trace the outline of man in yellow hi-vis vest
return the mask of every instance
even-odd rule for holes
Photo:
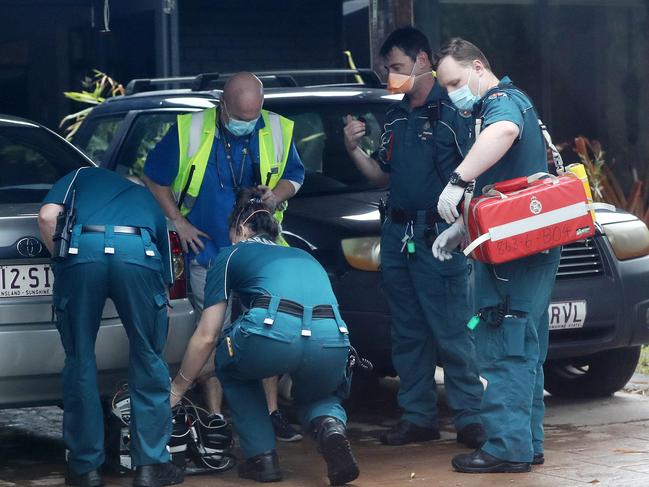
[[[253,73],[241,72],[229,79],[225,85],[219,106],[178,116],[177,123],[148,155],[144,170],[144,179],[166,214],[174,223],[184,250],[189,253],[190,267],[190,278],[197,315],[202,311],[206,271],[221,249],[230,245],[227,218],[234,205],[236,192],[243,187],[258,186],[264,189],[264,202],[274,209],[276,218],[281,221],[287,200],[299,190],[304,179],[304,168],[293,142],[293,122],[277,114],[262,109],[264,95],[262,83]],[[277,379],[266,379],[264,383],[269,409],[279,440],[298,441],[302,437],[283,419],[277,408]],[[217,421],[221,421],[221,390],[211,366],[203,381],[208,406]]]

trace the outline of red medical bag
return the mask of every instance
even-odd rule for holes
[[[535,254],[551,248],[577,241],[594,235],[595,229],[592,212],[581,180],[570,173],[557,177],[542,172],[531,176],[513,179],[486,186],[483,190],[483,195],[471,200],[468,211],[465,210],[465,221],[471,242],[463,252],[468,256],[471,252],[473,258],[485,263],[498,264]]]

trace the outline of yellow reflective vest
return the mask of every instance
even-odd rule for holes
[[[198,196],[215,138],[216,131],[217,109],[213,107],[199,112],[178,115],[177,120],[179,143],[179,161],[178,172],[170,187],[180,205],[181,214],[185,216],[190,212]],[[262,110],[261,115],[265,125],[258,132],[260,181],[273,189],[282,177],[290,151],[294,124],[291,120],[269,111]],[[283,204],[274,214],[280,224],[287,205]]]

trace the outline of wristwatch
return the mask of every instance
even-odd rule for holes
[[[453,172],[450,177],[449,182],[451,185],[455,185],[463,188],[467,188],[469,184],[470,183],[463,180],[458,172]]]

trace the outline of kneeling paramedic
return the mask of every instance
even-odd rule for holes
[[[54,304],[57,315],[57,326],[66,356],[63,372],[63,437],[68,453],[67,484],[94,487],[104,485],[98,471],[105,458],[102,408],[98,391],[95,343],[106,298],[114,302],[129,339],[129,364],[128,381],[131,394],[131,458],[136,470],[133,486],[153,486],[175,484],[183,482],[183,473],[172,464],[166,447],[171,433],[171,412],[169,402],[169,373],[163,354],[168,328],[166,287],[173,282],[167,226],[164,215],[148,190],[110,171],[98,168],[81,168],[58,181],[46,196],[39,214],[39,225],[45,244],[55,258]],[[54,250],[53,238],[61,240],[56,231],[57,216],[72,211],[76,216],[64,238],[69,240],[69,249],[60,253]]]
[[[483,399],[481,415],[488,439],[482,447],[473,453],[455,456],[452,463],[457,471],[475,473],[502,472],[528,472],[531,464],[544,463],[543,444],[543,365],[547,353],[549,329],[548,309],[561,250],[555,249],[497,265],[476,262],[475,289],[477,315],[471,324],[479,320],[475,333],[481,375],[488,383]],[[477,178],[476,187],[478,191],[488,184],[547,171],[545,141],[538,122],[538,116],[530,99],[506,77],[500,80],[494,75],[484,54],[474,45],[462,39],[452,39],[437,55],[439,80],[446,88],[452,101],[460,109],[474,111],[476,139],[470,151],[457,168],[438,201],[438,212],[451,226],[435,240],[432,253],[442,260],[450,258],[465,234],[463,219],[459,214],[457,206],[463,196],[467,182]]]
[[[331,485],[341,485],[357,478],[359,470],[345,432],[346,414],[340,403],[348,395],[351,378],[348,365],[349,343],[347,328],[342,319],[326,272],[314,258],[302,250],[274,244],[280,229],[269,208],[262,201],[262,192],[257,189],[245,189],[239,193],[236,206],[229,220],[231,241],[236,245],[221,250],[208,273],[205,290],[205,307],[197,329],[189,343],[179,372],[172,384],[171,403],[176,404],[197,376],[216,345],[216,372],[230,406],[245,461],[239,466],[239,476],[262,482],[279,481],[282,477],[275,448],[275,437],[272,424],[267,413],[262,378],[290,373],[293,383],[292,393],[303,427],[313,433],[326,462]],[[228,298],[235,292],[248,311],[220,334]]]

